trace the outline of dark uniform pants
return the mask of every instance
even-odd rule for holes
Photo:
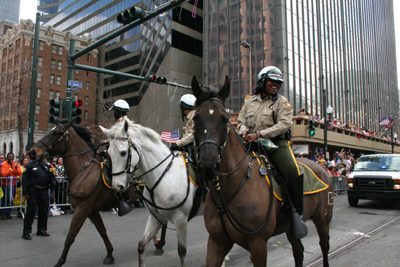
[[[49,200],[48,189],[38,191],[32,188],[29,191],[29,197],[27,201],[27,207],[26,214],[24,220],[24,225],[23,234],[27,234],[32,232],[32,226],[34,219],[36,209],[38,209],[38,218],[37,231],[43,231],[41,230],[47,231],[47,221],[48,217],[47,217],[49,206]]]
[[[290,141],[280,138],[272,138],[271,140],[275,145],[280,147],[270,154],[269,155],[270,160],[281,173],[285,181],[298,177],[301,174],[293,153],[290,146]]]

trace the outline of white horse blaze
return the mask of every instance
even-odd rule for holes
[[[214,110],[212,109],[209,110],[210,115],[212,115],[214,112]]]

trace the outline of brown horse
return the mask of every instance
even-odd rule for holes
[[[287,237],[292,246],[295,266],[302,266],[304,248],[299,238],[295,239],[290,235],[291,213],[289,208],[284,214],[284,219],[279,219],[282,223],[278,225],[278,214],[282,203],[272,195],[271,188],[268,181],[259,172],[260,166],[257,160],[248,154],[235,130],[229,122],[229,117],[224,106],[224,102],[229,95],[230,85],[228,77],[220,90],[200,86],[195,77],[192,78],[192,90],[197,99],[196,104],[196,113],[194,117],[195,142],[198,155],[198,171],[201,177],[207,180],[210,192],[206,200],[204,211],[205,224],[209,234],[207,250],[206,266],[220,266],[225,256],[235,243],[239,245],[250,252],[254,266],[266,266],[267,260],[267,241],[272,236],[286,232]],[[304,196],[304,209],[303,220],[312,219],[318,231],[323,256],[324,266],[328,267],[329,235],[329,224],[332,216],[333,204],[333,189],[332,184],[328,176],[321,166],[311,161],[304,159],[297,160],[307,165],[325,184],[329,185],[328,189]]]
[[[115,207],[116,201],[116,196],[113,190],[103,184],[101,174],[101,156],[96,153],[97,147],[91,142],[92,138],[91,133],[85,127],[76,125],[71,121],[63,120],[31,148],[30,155],[32,159],[43,157],[47,152],[50,156],[59,155],[63,155],[65,170],[70,186],[70,202],[74,208],[74,212],[71,223],[62,254],[55,266],[62,266],[66,261],[67,255],[70,248],[85,221],[88,217],[92,221],[102,238],[105,244],[107,252],[106,258],[103,260],[103,264],[110,264],[114,262],[113,251],[113,247],[109,239],[102,219],[100,215],[100,211],[105,211]],[[164,240],[160,242],[161,249],[165,242]]]

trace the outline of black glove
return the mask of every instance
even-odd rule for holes
[[[181,149],[176,143],[172,143],[174,144],[171,144],[170,149],[172,151],[181,150]]]

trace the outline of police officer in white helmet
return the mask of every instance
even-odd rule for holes
[[[172,144],[170,148],[172,150],[180,150],[182,151],[184,147],[194,142],[193,127],[193,117],[195,113],[195,109],[194,108],[196,100],[195,96],[191,94],[186,94],[181,97],[179,103],[181,110],[182,116],[182,120],[186,119],[187,120],[185,132],[182,138],[175,143]]]
[[[114,117],[117,122],[121,121],[122,120],[127,117],[127,112],[129,112],[130,108],[128,103],[124,100],[120,99],[120,100],[115,101],[113,105],[109,110],[114,110]]]

